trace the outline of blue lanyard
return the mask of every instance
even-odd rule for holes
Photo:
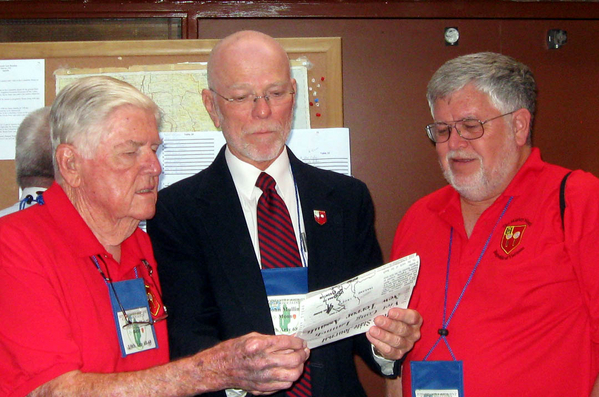
[[[97,255],[90,256],[91,260],[96,267],[99,272],[104,279],[105,283],[108,285],[108,283],[112,283],[113,281],[108,274],[108,276],[104,273],[100,266],[98,259],[98,256],[106,268],[107,272],[108,273],[108,267],[101,254],[96,256]],[[153,270],[150,264],[144,259],[140,260],[146,268],[151,279],[153,276]],[[139,278],[137,266],[134,267],[135,279]]]
[[[41,205],[45,204],[41,191],[40,193],[39,191],[35,199],[32,195],[28,195],[19,202],[19,210],[23,210],[26,206],[32,204],[34,201]]]
[[[454,361],[458,361],[457,360],[447,340],[448,331],[447,329],[452,318],[461,302],[466,290],[470,283],[487,249],[495,230],[508,208],[514,196],[511,196],[505,206],[497,221],[487,239],[476,263],[470,274],[470,275],[450,315],[446,320],[447,305],[449,281],[451,255],[453,235],[453,227],[450,229],[450,234],[448,254],[446,276],[445,293],[444,298],[442,329],[437,330],[440,336],[423,360],[426,361],[429,356],[442,339],[444,341]]]

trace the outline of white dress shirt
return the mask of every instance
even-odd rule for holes
[[[225,151],[225,158],[234,182],[243,211],[248,229],[259,264],[260,262],[260,254],[257,221],[257,203],[262,193],[261,189],[255,186],[256,180],[262,171],[254,166],[239,159],[231,153],[228,146]],[[290,215],[303,266],[307,266],[308,258],[306,245],[302,243],[305,239],[305,230],[301,210],[300,201],[290,165],[286,147],[275,161],[264,171],[276,181],[276,190],[285,203]]]

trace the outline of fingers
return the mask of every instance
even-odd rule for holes
[[[289,388],[303,373],[304,364],[310,353],[305,341],[291,336],[274,336],[252,333],[230,341],[227,353],[230,357],[225,365],[221,366],[221,370],[229,376],[231,385],[226,388],[239,388],[249,391],[253,394],[268,394],[280,390]]]
[[[422,318],[418,312],[409,309],[391,308],[387,316],[377,316],[374,320],[375,325],[365,334],[368,339],[381,354],[385,358],[393,360],[399,359],[412,348],[414,344],[420,337],[420,329],[422,322]]]
[[[293,352],[307,348],[307,344],[304,340],[292,336],[284,335],[275,336],[269,335],[264,335],[253,332],[245,336],[248,340],[246,346],[248,353],[261,352],[268,354],[278,352],[276,353]]]

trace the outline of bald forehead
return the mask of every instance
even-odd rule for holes
[[[285,51],[279,43],[271,37],[260,32],[248,31],[242,31],[229,36],[218,43],[214,48],[209,58],[208,67],[209,80],[213,83],[223,78],[231,77],[230,74],[247,73],[255,73],[262,72],[266,67],[289,79],[290,77],[289,60]]]

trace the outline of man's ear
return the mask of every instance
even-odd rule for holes
[[[60,144],[56,150],[56,160],[59,171],[65,183],[72,187],[79,187],[81,180],[80,169],[81,157],[74,146],[67,144]]]
[[[512,113],[512,126],[515,136],[516,143],[520,146],[523,146],[527,144],[528,137],[530,133],[531,119],[531,114],[526,108],[521,108]]]
[[[202,89],[202,97],[203,103],[206,109],[216,128],[220,128],[220,120],[218,116],[218,112],[216,110],[216,106],[214,98],[212,92],[208,89]]]
[[[293,96],[293,107],[295,107],[295,104],[297,96],[297,84],[296,79],[293,78],[291,79],[293,92],[296,94],[294,95]]]

